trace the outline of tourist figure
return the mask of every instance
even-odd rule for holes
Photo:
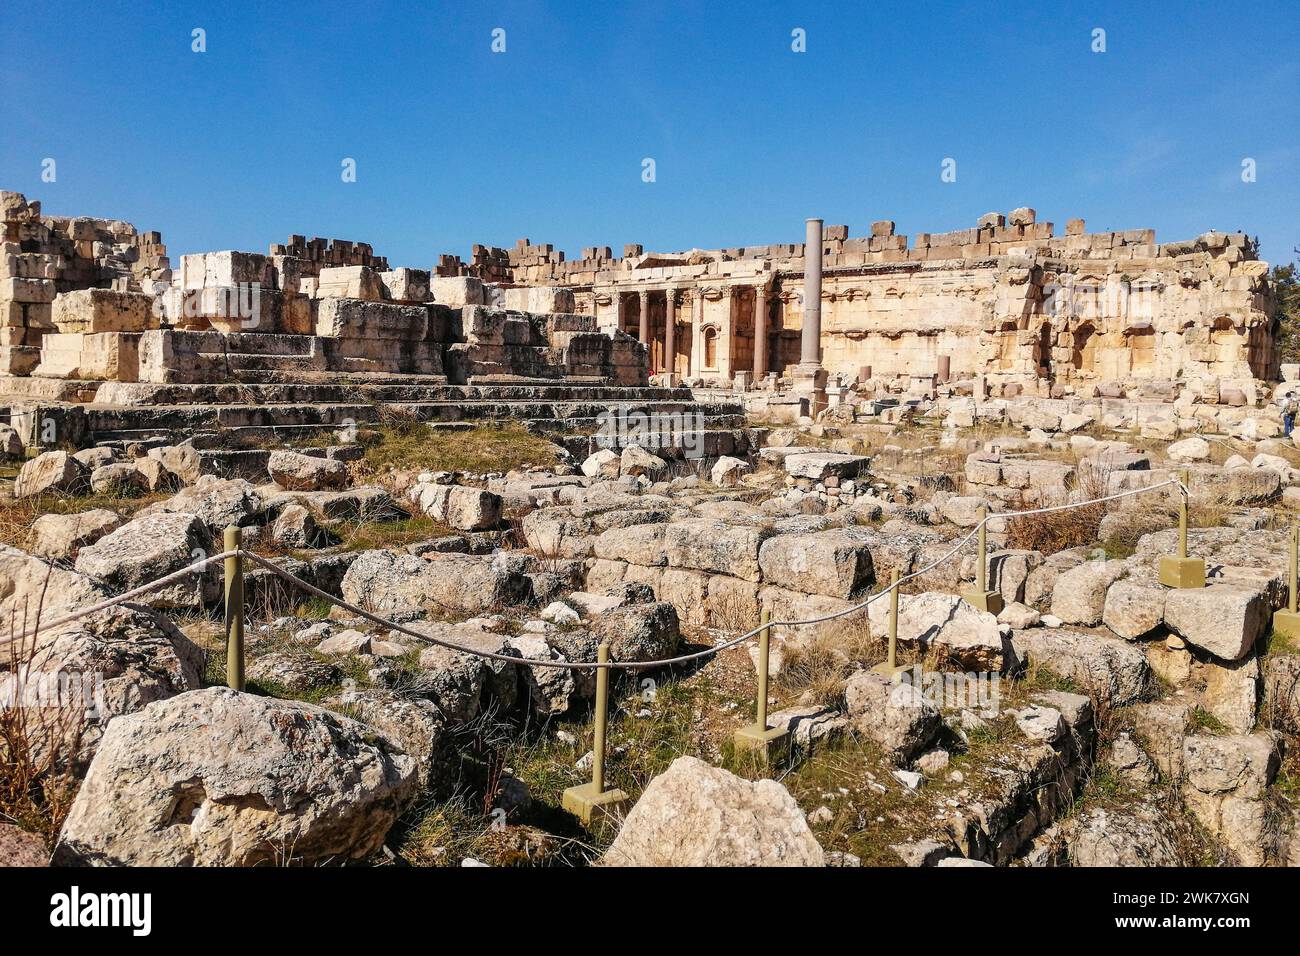
[[[1283,397],[1280,403],[1284,433],[1284,436],[1289,437],[1293,429],[1298,406],[1294,391],[1287,391]]]

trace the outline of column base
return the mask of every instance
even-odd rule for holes
[[[585,825],[589,825],[596,816],[608,816],[622,810],[628,801],[628,797],[623,791],[616,789],[608,789],[598,792],[594,788],[594,783],[589,783],[565,789],[562,796],[562,808],[575,816]]]
[[[1004,609],[1004,602],[1000,592],[994,591],[971,590],[960,591],[960,596],[963,600],[982,611],[996,615]]]
[[[788,730],[777,728],[764,728],[755,723],[742,728],[733,735],[733,742],[737,753],[756,753],[766,766],[782,761],[788,753],[790,736]]]
[[[1272,629],[1274,634],[1292,638],[1300,638],[1300,612],[1294,612],[1287,610],[1279,610],[1274,613],[1273,618]]]
[[[827,407],[826,385],[828,380],[828,372],[818,363],[800,364],[791,367],[792,390],[795,394],[807,399],[809,407],[808,412],[809,416],[815,419],[817,415]]]
[[[1159,560],[1158,582],[1168,587],[1181,589],[1192,588],[1203,588],[1206,584],[1206,568],[1204,560],[1200,558],[1181,558],[1163,555]]]

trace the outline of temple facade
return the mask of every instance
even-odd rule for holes
[[[653,371],[746,387],[804,364],[808,248],[821,247],[816,358],[828,372],[847,380],[935,375],[940,380],[984,376],[993,383],[1082,385],[1148,379],[1275,379],[1279,376],[1274,305],[1266,263],[1258,259],[1256,243],[1243,233],[1208,232],[1190,241],[1158,243],[1153,230],[1087,233],[1082,220],[1070,220],[1062,237],[1025,208],[982,216],[974,228],[908,237],[896,233],[893,221],[873,222],[869,236],[849,237],[846,225],[818,226],[801,243],[655,254],[632,244],[616,259],[608,248],[590,248],[572,262],[551,246],[519,241],[511,251],[476,246],[468,263],[444,255],[435,271],[443,275],[474,275],[515,286],[560,286],[573,293],[577,311],[596,315],[602,327],[621,329],[647,345]]]

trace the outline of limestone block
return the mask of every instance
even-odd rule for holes
[[[1059,575],[1054,584],[1051,607],[1052,614],[1067,624],[1097,625],[1102,619],[1108,588],[1128,572],[1124,561],[1111,561],[1087,561]]]
[[[1070,679],[1077,687],[1101,700],[1120,705],[1135,702],[1145,692],[1150,678],[1150,670],[1145,657],[1140,649],[1121,639],[1089,633],[1047,628],[1033,628],[1013,631],[1012,648],[1017,659],[1044,666],[1056,674]]]
[[[153,297],[143,293],[117,292],[107,289],[85,289],[58,294],[53,301],[52,320],[61,333],[139,332],[159,328],[159,320],[153,309]]]
[[[1222,583],[1200,588],[1170,589],[1166,598],[1165,623],[1189,643],[1227,661],[1240,660],[1269,626],[1269,604],[1263,592],[1236,584]]]
[[[379,273],[378,277],[382,284],[387,298],[396,302],[404,302],[423,303],[431,300],[429,284],[430,276],[428,271],[408,268],[400,268],[393,270]]]
[[[404,341],[422,341],[426,334],[429,315],[427,308],[419,306],[406,306],[363,300],[353,297],[322,298],[318,306],[316,324],[316,335],[325,337],[354,339],[360,342],[391,340]]]
[[[875,579],[870,549],[862,536],[849,529],[832,529],[808,534],[785,534],[763,541],[759,551],[759,562],[764,581],[795,590],[846,599],[854,597]]]
[[[484,305],[486,302],[483,283],[479,278],[471,276],[453,276],[449,277],[433,276],[430,280],[429,290],[435,302],[455,308],[460,308],[467,305]]]
[[[1158,584],[1134,579],[1113,582],[1106,593],[1101,621],[1114,632],[1125,639],[1134,640],[1148,633],[1162,623],[1164,617],[1167,589]]]
[[[533,286],[527,287],[508,288],[504,290],[504,309],[543,314],[552,313],[573,313],[576,307],[573,293],[571,289],[553,286]]]

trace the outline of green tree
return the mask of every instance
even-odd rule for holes
[[[1300,362],[1300,265],[1293,263],[1286,265],[1273,266],[1270,276],[1277,300],[1278,337],[1282,363]],[[1295,251],[1300,253],[1300,247]]]

